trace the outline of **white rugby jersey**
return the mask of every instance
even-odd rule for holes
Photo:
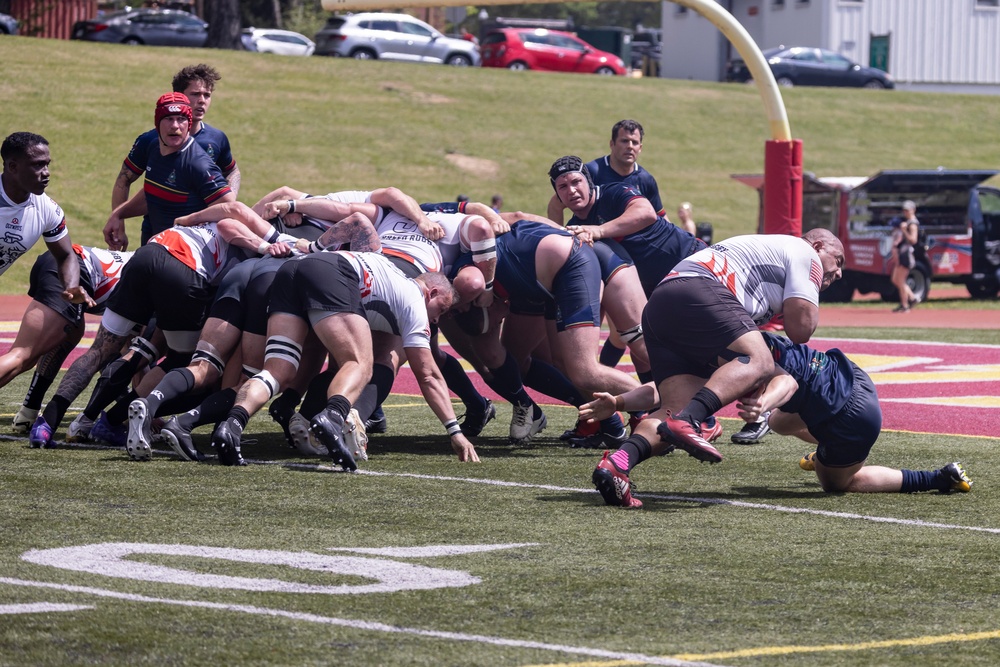
[[[73,250],[83,261],[83,265],[88,274],[93,291],[92,297],[99,307],[104,304],[114,287],[118,284],[123,266],[133,257],[134,252],[121,252],[93,247],[86,247],[73,244]]]
[[[3,234],[0,238],[0,274],[4,273],[12,264],[41,238],[48,242],[56,242],[68,234],[64,213],[57,203],[44,193],[40,195],[29,194],[24,203],[17,204],[12,201],[4,190],[0,178],[0,222],[3,226]]]
[[[401,336],[404,348],[430,348],[430,327],[423,292],[419,285],[404,274],[384,256],[379,253],[340,251],[353,265],[359,276],[359,286],[366,315],[372,330]]]
[[[149,241],[166,247],[172,255],[212,284],[217,284],[231,267],[244,258],[240,253],[232,253],[230,244],[219,235],[216,221],[195,226],[175,226],[152,237]]]
[[[663,280],[686,276],[707,276],[715,279],[727,287],[743,305],[750,316],[759,325],[766,323],[782,311],[784,300],[794,297],[801,298],[817,306],[824,273],[818,254],[809,243],[798,237],[775,234],[771,235],[748,235],[729,238],[680,261]]]
[[[442,271],[444,262],[438,243],[429,239],[422,234],[415,222],[394,211],[379,208],[379,218],[375,226],[382,246],[382,254],[401,258],[417,266],[421,272]],[[455,236],[458,233],[456,225]]]
[[[444,230],[444,236],[436,242],[442,257],[442,272],[449,276],[454,265],[463,252],[471,252],[471,246],[464,232],[463,222],[470,216],[468,214],[458,213],[431,212],[426,214],[430,220],[440,225]]]

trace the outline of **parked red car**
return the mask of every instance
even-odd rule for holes
[[[503,28],[490,31],[481,42],[482,67],[502,67],[514,70],[543,70],[565,72],[594,73],[602,75],[626,75],[626,68],[621,58],[612,53],[599,50],[571,33],[544,29],[516,28]]]

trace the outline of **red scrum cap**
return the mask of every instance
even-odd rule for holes
[[[182,93],[173,92],[162,95],[158,100],[156,105],[154,118],[157,129],[161,120],[167,116],[176,115],[180,115],[185,116],[188,120],[189,124],[193,122],[193,117],[189,99]]]

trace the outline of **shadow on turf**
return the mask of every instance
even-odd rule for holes
[[[448,437],[443,433],[417,437],[409,436],[396,436],[385,434],[371,436],[368,447],[370,457],[393,453],[400,454],[441,456],[442,454],[453,455]],[[499,437],[478,437],[470,439],[481,458],[518,458],[537,455],[545,450],[553,448],[568,449],[565,444],[554,438],[539,438],[527,445],[518,446],[510,444],[506,436]]]
[[[816,483],[802,482],[802,490],[786,489],[777,489],[769,487],[738,487],[729,492],[707,492],[703,493],[648,489],[635,493],[635,497],[643,502],[643,509],[649,511],[676,511],[705,509],[729,502],[765,502],[818,499],[834,495],[822,491]],[[602,498],[598,495],[593,496],[589,494],[581,500],[580,494],[575,493],[540,495],[535,499],[539,502],[581,503],[586,505],[605,506]]]

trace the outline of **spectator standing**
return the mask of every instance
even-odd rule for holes
[[[907,200],[902,204],[903,218],[895,228],[892,235],[892,256],[895,261],[891,274],[891,282],[898,289],[899,305],[893,312],[908,312],[918,301],[907,281],[910,271],[915,265],[915,259],[914,250],[919,240],[919,221],[915,215],[916,205],[912,200]]]

